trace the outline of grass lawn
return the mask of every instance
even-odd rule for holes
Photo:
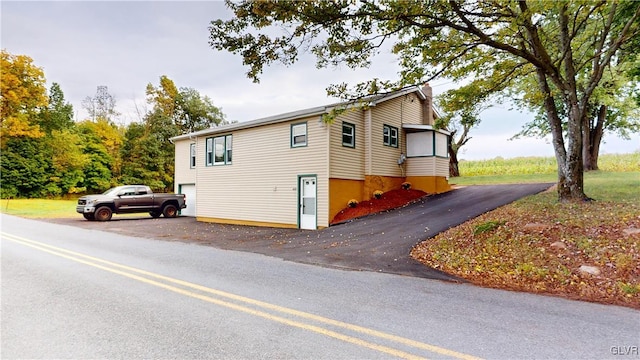
[[[2,199],[0,202],[0,212],[12,215],[30,218],[68,218],[82,216],[76,212],[75,209],[77,203],[77,199],[65,200],[39,199]]]
[[[585,193],[597,201],[578,203],[558,203],[555,190],[528,197],[490,212],[417,245],[412,252],[413,257],[424,264],[461,277],[481,286],[554,295],[589,301],[615,304],[640,308],[640,234],[634,231],[640,228],[640,172],[609,172],[597,171],[585,173]],[[454,183],[477,184],[541,181],[544,177],[528,175],[468,177],[458,183],[458,178],[452,179]]]
[[[82,218],[82,215],[76,212],[77,199],[0,199],[0,212],[6,214],[29,218]],[[137,217],[145,214],[135,214],[118,214],[113,216],[124,217]]]

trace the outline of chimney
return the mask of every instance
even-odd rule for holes
[[[433,94],[432,90],[428,82],[423,85],[422,90],[426,97],[423,107],[423,124],[428,125],[434,125],[433,104]]]

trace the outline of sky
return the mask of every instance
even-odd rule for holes
[[[122,115],[116,120],[123,123],[139,121],[149,107],[145,99],[145,90],[148,83],[158,87],[160,76],[166,75],[179,87],[193,88],[212,99],[214,105],[222,109],[228,120],[240,122],[333,103],[338,99],[327,97],[326,88],[332,84],[346,82],[352,85],[374,78],[396,80],[399,69],[395,57],[389,53],[382,53],[374,59],[372,66],[366,69],[353,70],[346,67],[316,69],[314,56],[303,54],[297,63],[287,66],[275,64],[265,68],[258,85],[246,77],[247,68],[243,66],[241,56],[214,50],[208,44],[208,25],[214,19],[229,19],[231,14],[222,1],[119,1],[5,1],[0,3],[0,46],[11,54],[31,56],[35,65],[44,69],[48,89],[54,81],[60,85],[68,102],[72,104],[78,121],[88,116],[80,104],[84,98],[95,95],[98,86],[106,86],[116,100],[116,109]],[[510,104],[499,104],[482,113],[480,125],[470,132],[471,140],[461,149],[460,159],[472,160],[526,156],[554,156],[550,140],[529,138],[510,140],[533,115],[510,109]],[[624,140],[613,135],[605,137],[600,154],[640,152],[640,134],[633,134],[632,140]],[[435,96],[457,85],[446,79],[436,79],[430,82]]]

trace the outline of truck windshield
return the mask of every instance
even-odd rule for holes
[[[121,191],[123,187],[121,186],[119,187],[115,187],[108,190],[103,193],[103,195],[110,195],[115,196]]]

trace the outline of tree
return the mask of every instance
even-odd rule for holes
[[[16,197],[43,197],[48,195],[46,188],[49,181],[51,164],[51,158],[43,138],[27,137],[16,136],[4,140],[4,148],[0,157],[0,172],[2,173],[1,190],[1,194],[3,198]]]
[[[640,117],[638,113],[639,106],[634,97],[640,96],[640,89],[637,85],[637,79],[633,79],[633,69],[640,67],[640,58],[635,47],[633,52],[629,51],[628,47],[621,50],[627,53],[616,57],[603,72],[603,76],[587,105],[585,120],[582,133],[583,159],[584,171],[597,170],[600,145],[605,134],[614,133],[620,137],[628,139],[630,133],[640,131]],[[538,96],[535,90],[535,80],[533,72],[529,78],[520,82],[519,86],[510,93],[510,99],[515,99],[515,103],[521,107],[532,111],[537,114],[534,120],[524,125],[522,130],[514,138],[525,136],[545,137],[550,134],[550,128],[547,120],[542,97]],[[556,99],[556,106],[563,122],[563,128],[566,128],[567,109],[562,102]],[[582,73],[577,76],[577,86],[580,90],[586,87],[581,83],[588,78],[587,73],[592,70],[590,66],[585,66]],[[552,92],[558,92],[557,88],[551,83]],[[580,57],[590,58],[591,54]]]
[[[86,97],[82,103],[83,108],[88,112],[90,117],[93,121],[97,121],[99,119],[105,119],[113,122],[115,116],[121,115],[115,110],[116,104],[116,98],[108,92],[108,86],[98,86],[95,97]]]
[[[0,61],[0,137],[3,141],[12,137],[40,137],[44,135],[34,120],[40,109],[47,105],[44,71],[33,64],[33,60],[29,57],[24,55],[13,55],[2,49]]]
[[[48,196],[57,196],[82,192],[86,189],[82,185],[84,179],[83,168],[88,165],[89,157],[83,153],[83,142],[73,119],[73,106],[66,101],[64,94],[59,84],[53,83],[49,90],[48,105],[40,111],[38,118],[38,124],[45,134],[43,141],[44,147],[42,151],[46,152],[46,156],[50,159],[50,167],[48,173],[49,179],[46,186],[46,192]]]
[[[48,105],[42,108],[39,114],[38,120],[38,124],[45,133],[51,133],[51,131],[69,129],[74,127],[73,114],[73,106],[65,100],[64,94],[59,84],[54,82],[50,88],[48,98]]]
[[[81,122],[77,125],[78,129],[83,145],[82,150],[89,160],[83,169],[85,176],[82,185],[88,192],[101,192],[118,183],[121,172],[122,163],[120,155],[120,149],[123,143],[123,129],[104,118],[100,118],[96,121],[88,120]]]
[[[558,166],[558,195],[560,200],[585,200],[583,174],[582,135],[589,103],[607,68],[622,48],[640,34],[640,8],[633,1],[591,2],[497,1],[405,1],[355,2],[344,0],[307,2],[287,1],[272,2],[260,1],[225,2],[236,16],[229,20],[213,20],[210,26],[210,46],[242,55],[244,64],[249,66],[248,76],[257,82],[265,65],[278,61],[287,65],[297,61],[299,52],[308,49],[317,56],[317,66],[345,64],[350,67],[367,66],[383,44],[390,41],[402,67],[399,81],[383,82],[375,79],[355,87],[355,92],[362,94],[365,89],[397,88],[409,84],[417,84],[438,76],[450,77],[455,80],[488,78],[496,85],[501,78],[507,88],[531,72],[535,74],[536,86],[544,107]],[[567,120],[563,129],[562,113],[556,105],[559,101],[566,108]],[[268,36],[279,28],[284,30],[281,35]],[[584,81],[578,81],[578,76],[585,76]]]
[[[158,87],[154,87],[151,83],[148,84],[146,91],[148,103],[153,105],[153,112],[159,112],[171,120],[181,134],[197,131],[225,123],[225,116],[221,109],[214,106],[211,99],[207,96],[203,96],[195,89],[183,87],[178,89],[173,81],[163,74],[160,78],[160,83]]]
[[[57,196],[62,195],[80,193],[85,191],[84,182],[85,178],[83,170],[89,165],[90,156],[84,152],[84,143],[82,138],[75,128],[69,129],[53,130],[50,135],[46,137],[44,142],[50,153],[51,165],[48,188],[49,188],[48,194]]]
[[[195,89],[182,87],[178,88],[172,80],[163,75],[157,87],[150,83],[146,87],[147,102],[154,107],[145,116],[142,124],[130,124],[125,135],[125,143],[121,152],[121,157],[128,160],[123,165],[122,176],[123,181],[131,183],[145,183],[155,190],[173,190],[174,168],[174,147],[168,139],[178,135],[208,128],[225,122],[225,117],[221,110],[214,106],[210,98],[203,96]]]
[[[636,87],[633,81],[626,80],[618,81],[620,85],[611,85],[610,80],[604,80],[595,92],[593,99],[589,102],[584,126],[582,143],[583,149],[583,166],[585,171],[598,170],[598,163],[600,146],[605,134],[614,133],[621,138],[629,139],[631,133],[640,131],[640,105],[633,96],[640,96],[640,91]],[[520,106],[537,112],[534,119],[524,125],[522,130],[512,138],[518,138],[524,136],[529,136],[543,138],[550,134],[550,130],[544,109],[541,104],[520,105]],[[556,107],[562,111],[563,128],[565,128],[566,110],[561,102],[556,101]],[[622,78],[625,74],[617,73],[618,79]]]
[[[471,138],[469,135],[471,129],[479,124],[480,120],[477,114],[469,111],[453,111],[440,118],[436,122],[436,127],[445,129],[450,132],[450,137],[448,149],[449,159],[449,177],[456,177],[460,176],[458,154],[460,150]]]
[[[173,181],[173,170],[169,175],[166,173],[167,155],[163,150],[165,145],[155,136],[149,134],[149,128],[145,124],[131,123],[127,128],[125,135],[125,141],[121,151],[122,157],[128,159],[123,165],[122,173],[123,173],[122,181],[125,183],[143,183],[155,190],[165,190],[172,189]]]
[[[487,103],[487,99],[493,95],[496,91],[504,89],[504,83],[500,80],[496,83],[492,82],[496,79],[480,79],[472,82],[466,85],[448,91],[438,96],[438,104],[440,109],[444,111],[444,115],[436,120],[435,127],[448,130],[450,133],[450,141],[448,149],[449,157],[449,175],[452,177],[460,176],[458,161],[458,154],[460,150],[471,138],[469,135],[471,129],[478,126],[481,121],[479,114],[486,108],[482,105]]]
[[[221,109],[213,105],[212,100],[207,96],[202,96],[197,90],[190,88],[180,88],[178,103],[179,113],[176,122],[182,134],[205,129],[213,126],[217,126],[226,123],[225,116]]]
[[[72,117],[74,108],[65,101],[63,92],[57,83],[53,83],[48,95],[44,86],[44,75],[43,70],[32,65],[32,60],[26,56],[14,56],[2,51],[2,129],[3,147],[0,162],[2,175],[1,192],[2,197],[39,197],[58,196],[81,191],[80,185],[84,178],[82,170],[87,163],[87,158],[82,152],[82,143],[76,131]]]

